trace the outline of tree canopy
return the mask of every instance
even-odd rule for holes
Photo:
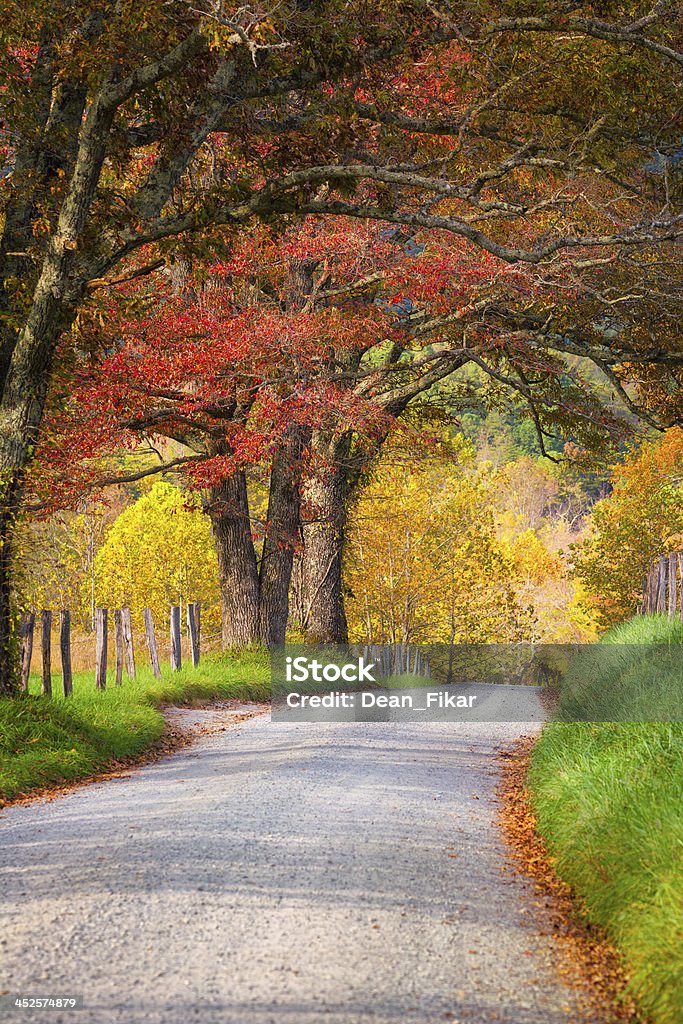
[[[305,215],[383,221],[406,233],[444,232],[488,267],[483,289],[437,314],[442,347],[440,358],[471,359],[528,402],[540,437],[554,416],[553,402],[562,399],[579,419],[585,412],[567,393],[564,356],[594,361],[632,411],[654,423],[671,423],[680,415],[681,349],[674,328],[680,308],[680,110],[681,26],[672,3],[606,3],[597,16],[592,5],[521,5],[514,0],[435,6],[427,0],[283,2],[272,8],[213,0],[127,3],[11,3],[0,30],[0,60],[4,81],[0,114],[4,161],[0,192],[0,381],[0,689],[10,688],[12,619],[9,604],[12,540],[28,467],[34,458],[47,399],[59,398],[60,368],[79,353],[84,319],[107,316],[106,296],[120,283],[153,274],[183,258],[229,257],[259,222],[280,232]],[[524,288],[494,287],[516,267]],[[433,322],[435,311],[424,306],[416,317]]]

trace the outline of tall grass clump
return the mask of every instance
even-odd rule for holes
[[[655,1024],[680,1024],[683,1020],[683,725],[679,708],[678,721],[565,721],[548,724],[534,749],[530,774],[531,793],[540,831],[556,861],[557,870],[578,895],[590,920],[603,928],[623,955],[630,975],[629,989]],[[679,692],[683,650],[683,625],[662,616],[647,616],[613,628],[601,643],[624,645],[620,671],[614,670],[621,657],[610,661],[609,678],[598,680],[601,686],[621,687],[638,705],[638,717],[644,717],[643,691],[649,682],[657,688],[656,715],[663,720],[661,695],[669,672],[670,690]],[[635,645],[656,645],[655,657],[638,657]]]

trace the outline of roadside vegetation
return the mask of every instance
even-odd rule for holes
[[[676,426],[655,439],[632,447],[621,461],[611,468],[609,493],[593,506],[587,533],[574,548],[574,576],[580,581],[590,611],[602,630],[628,620],[635,613],[642,591],[643,580],[654,557],[683,550],[683,429]]]
[[[623,956],[631,978],[629,989],[654,1024],[679,1024],[683,1017],[683,736],[683,722],[642,722],[555,722],[545,728],[533,752],[529,781],[538,827],[554,859],[559,875],[570,884],[582,903],[590,921],[604,928]],[[678,645],[683,643],[683,624],[658,616],[639,618],[611,629],[600,642],[624,645]],[[670,689],[680,691],[681,659],[673,656],[659,660],[670,675]],[[632,687],[632,666],[625,657],[622,679],[612,680],[614,686]]]
[[[164,705],[218,699],[265,700],[269,698],[269,664],[265,654],[253,652],[234,657],[210,655],[196,669],[189,666],[172,674],[167,666],[162,666],[162,679],[155,680],[149,668],[138,669],[137,680],[115,687],[111,678],[105,691],[95,690],[93,671],[74,674],[74,695],[67,700],[56,694],[51,698],[39,696],[40,683],[37,677],[31,676],[29,695],[0,702],[0,804],[39,788],[77,781],[107,768],[115,762],[143,755],[161,739],[165,725],[160,709]]]

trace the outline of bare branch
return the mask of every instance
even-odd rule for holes
[[[616,24],[593,18],[587,18],[576,15],[563,15],[559,17],[534,17],[502,18],[487,24],[483,35],[492,35],[505,32],[576,33],[611,42],[639,46],[683,67],[683,53],[668,46],[644,34],[642,30],[662,20],[667,11],[674,15],[671,3],[664,0],[655,5],[651,13],[645,18],[629,24]]]

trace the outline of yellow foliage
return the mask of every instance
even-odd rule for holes
[[[584,586],[577,580],[574,585],[572,597],[567,607],[567,620],[579,642],[584,643],[592,643],[598,640],[600,632],[599,625],[593,605],[588,596]]]
[[[29,609],[70,609],[73,624],[85,630],[91,629],[94,560],[107,528],[115,518],[116,509],[93,501],[86,512],[57,511],[45,520],[33,521],[27,518],[20,525],[15,538],[13,576],[15,606],[20,610]]]
[[[643,582],[653,558],[683,548],[683,429],[672,428],[656,441],[633,451],[612,472],[612,493],[593,507],[591,534],[575,553],[575,570],[602,626],[609,626],[632,615],[642,592]]]
[[[97,603],[109,607],[130,606],[138,626],[142,626],[142,609],[151,608],[156,623],[160,624],[168,619],[170,605],[201,600],[203,622],[220,622],[217,560],[208,517],[202,512],[198,499],[165,482],[157,482],[147,493],[120,515],[109,531],[105,543],[97,556],[95,566]]]
[[[522,583],[539,585],[549,580],[560,580],[563,575],[563,566],[557,555],[549,551],[534,529],[528,528],[509,542],[503,542],[503,547],[510,559],[514,567],[516,575]]]
[[[350,522],[345,565],[345,582],[349,593],[346,606],[352,638],[394,642],[503,642],[533,637],[533,618],[529,609],[522,609],[515,599],[511,566],[496,537],[486,480],[471,467],[425,463],[402,466],[383,465],[360,498]]]

